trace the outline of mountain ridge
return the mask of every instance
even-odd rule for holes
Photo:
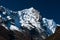
[[[0,24],[3,26],[6,26],[4,27],[8,30],[12,30],[12,31],[16,30],[20,32],[21,32],[25,29],[28,29],[30,32],[32,36],[32,33],[34,38],[34,34],[36,36],[37,34],[38,37],[35,37],[40,40],[39,38],[43,39],[42,40],[46,38],[46,35],[48,37],[53,34],[54,34],[57,26],[60,26],[60,25],[56,24],[55,21],[51,20],[52,19],[42,18],[43,17],[39,14],[41,13],[39,12],[35,9],[33,7],[26,9],[24,9],[20,11],[15,11],[9,10],[2,6],[0,6],[0,20],[1,18],[0,22],[1,20]],[[3,23],[4,25],[2,25]],[[39,34],[40,36],[38,36]],[[21,29],[21,30],[20,31],[20,29]]]

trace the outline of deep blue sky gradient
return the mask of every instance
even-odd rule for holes
[[[18,11],[18,10],[22,10],[28,8],[33,7],[39,11],[40,11],[40,12],[43,17],[50,18],[52,19],[53,17],[54,21],[57,21],[55,22],[60,24],[60,1],[58,0],[0,0],[0,5],[1,5],[11,10]]]

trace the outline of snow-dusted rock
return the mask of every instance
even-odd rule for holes
[[[23,11],[18,11],[19,17],[20,15],[20,20],[21,26],[27,27],[29,29],[36,27],[36,28],[40,28],[40,22],[39,21],[40,17],[38,16],[40,16],[38,11],[36,10],[32,7],[32,8],[21,10]]]
[[[44,18],[42,19],[43,21],[43,26],[47,27],[46,28],[46,32],[47,32],[49,36],[54,33],[55,33],[56,28],[57,26],[55,22],[54,23],[53,19],[48,19]]]

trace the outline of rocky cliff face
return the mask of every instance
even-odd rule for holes
[[[53,20],[45,18],[41,18],[43,17],[39,14],[41,13],[39,12],[32,7],[28,9],[26,9],[19,11],[13,11],[6,8],[2,6],[0,6],[0,25],[2,25],[6,30],[10,32],[9,30],[13,31],[12,32],[11,36],[12,35],[15,35],[11,38],[9,36],[10,39],[8,40],[12,39],[10,40],[12,40],[14,36],[14,40],[44,40],[45,39],[54,33],[55,33],[55,32],[57,25]],[[1,31],[2,31],[2,30],[1,29]],[[8,32],[7,31],[7,33],[8,33]]]

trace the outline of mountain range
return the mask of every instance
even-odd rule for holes
[[[53,19],[47,19],[48,18],[42,17],[41,13],[32,7],[31,8],[23,9],[23,10],[13,11],[8,9],[8,8],[5,8],[6,7],[0,6],[0,26],[2,27],[0,28],[1,29],[0,31],[2,32],[0,34],[1,34],[1,36],[4,36],[4,37],[2,37],[2,39],[1,40],[5,40],[6,39],[6,40],[43,40],[52,35],[55,33],[57,27],[60,26],[59,24],[57,24]],[[4,34],[6,34],[5,37]],[[6,36],[8,36],[8,38]],[[3,38],[5,38],[5,39],[3,39]]]

